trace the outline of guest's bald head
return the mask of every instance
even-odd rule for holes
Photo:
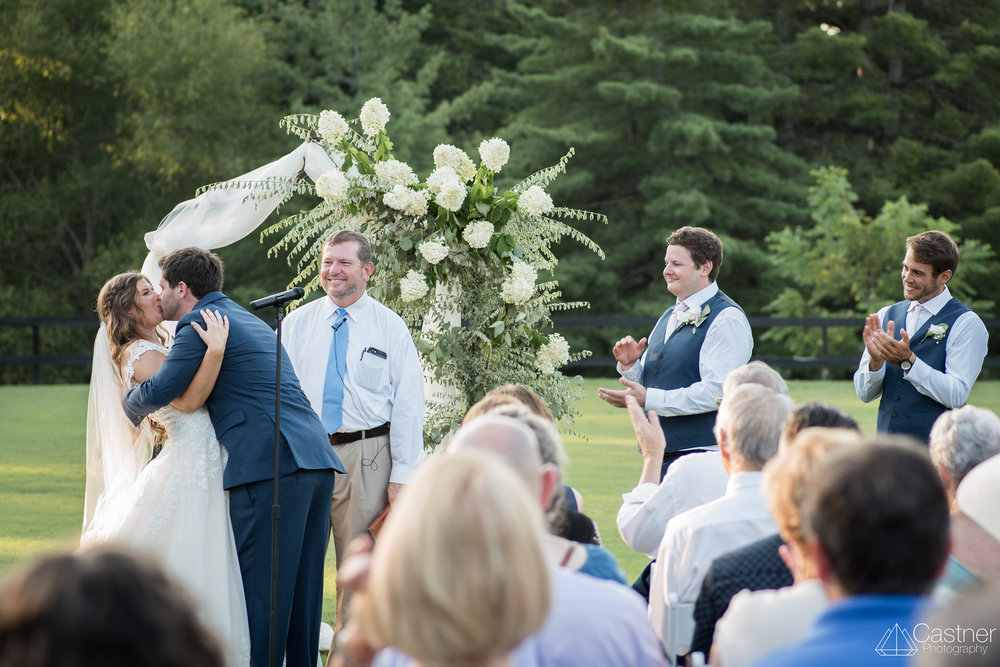
[[[539,453],[538,441],[531,428],[514,418],[500,415],[487,414],[473,419],[459,428],[448,447],[448,451],[479,450],[489,451],[502,457],[528,485],[536,496],[540,493],[542,460]]]

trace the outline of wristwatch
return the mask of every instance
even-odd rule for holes
[[[905,373],[908,373],[912,366],[912,363],[909,357],[900,362],[899,365],[900,369]]]

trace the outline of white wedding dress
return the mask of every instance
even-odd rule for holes
[[[103,493],[81,539],[81,547],[110,542],[147,553],[158,561],[173,580],[183,585],[195,604],[201,620],[216,636],[223,648],[227,665],[245,667],[250,661],[250,644],[246,606],[236,549],[228,511],[228,500],[222,484],[226,454],[218,441],[206,408],[187,414],[167,404],[151,416],[166,429],[167,438],[159,455],[139,470],[134,482],[114,490],[109,486]],[[129,348],[123,375],[128,386],[133,386],[133,364],[145,351],[154,350],[167,354],[166,348],[141,339]]]

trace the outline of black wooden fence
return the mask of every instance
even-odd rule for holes
[[[96,319],[81,317],[0,317],[0,327],[18,327],[31,330],[31,354],[0,354],[0,366],[31,366],[34,384],[40,384],[42,366],[90,366],[92,354],[43,354],[42,333],[45,328],[75,327],[84,329],[89,344],[98,324]],[[821,331],[820,355],[807,357],[799,356],[762,355],[753,357],[779,368],[851,368],[857,365],[859,356],[830,356],[828,348],[828,332],[830,328],[849,327],[860,331],[864,324],[864,318],[778,318],[752,317],[748,321],[759,338],[759,331],[777,327],[818,327]],[[655,318],[627,316],[592,316],[567,316],[552,318],[557,330],[585,327],[594,330],[625,328],[644,336],[655,324]],[[573,363],[573,367],[614,367],[615,361],[611,355],[596,355]],[[988,377],[990,368],[1000,367],[1000,356],[987,356],[984,364],[983,377]],[[990,331],[1000,330],[1000,318],[988,318],[983,321]]]

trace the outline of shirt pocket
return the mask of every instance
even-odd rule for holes
[[[372,392],[380,393],[388,383],[388,361],[385,353],[378,351],[373,352],[371,348],[364,348],[358,365],[356,381],[358,385]]]

